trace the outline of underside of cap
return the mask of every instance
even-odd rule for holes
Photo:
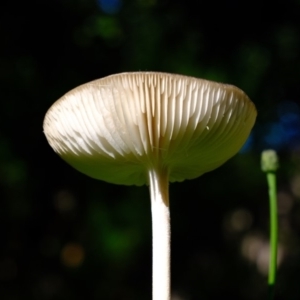
[[[147,183],[147,173],[150,168],[162,168],[168,170],[170,181],[180,181],[197,177],[218,167],[235,154],[245,142],[254,124],[256,117],[256,108],[244,92],[233,86],[185,76],[154,72],[133,72],[113,75],[84,84],[68,92],[49,109],[44,120],[44,131],[50,145],[60,156],[78,170],[92,177],[116,184],[141,185]]]

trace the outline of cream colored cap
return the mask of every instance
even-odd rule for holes
[[[157,72],[133,72],[113,75],[84,84],[70,91],[52,105],[45,117],[43,127],[47,140],[56,153],[76,169],[94,178],[117,184],[140,185],[147,183],[147,173],[150,168],[160,168],[167,171],[171,182],[195,178],[218,167],[238,152],[246,140],[255,122],[257,113],[254,105],[244,92],[234,86],[217,83],[191,77]]]

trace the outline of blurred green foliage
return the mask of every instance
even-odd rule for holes
[[[258,120],[250,140],[241,152],[221,168],[198,179],[170,185],[172,225],[172,282],[173,300],[218,299],[228,296],[233,299],[265,299],[267,287],[266,270],[268,247],[268,206],[267,189],[264,177],[260,170],[260,151],[270,147],[279,151],[281,165],[278,182],[279,219],[280,233],[277,299],[299,299],[300,243],[300,111],[299,107],[300,91],[300,2],[296,0],[281,2],[253,1],[249,3],[228,1],[207,2],[168,0],[101,0],[18,1],[1,3],[0,18],[1,50],[0,61],[1,109],[0,128],[0,296],[1,300],[50,299],[128,299],[132,300],[151,299],[151,235],[150,202],[147,188],[115,186],[88,178],[72,169],[56,156],[46,142],[42,129],[44,115],[53,102],[69,90],[85,82],[119,72],[146,70],[172,72],[235,84],[244,90],[256,104],[258,111]]]

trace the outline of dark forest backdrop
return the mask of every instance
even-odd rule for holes
[[[52,103],[66,92],[80,84],[115,73],[130,71],[160,71],[178,73],[234,84],[244,90],[258,107],[258,118],[253,133],[240,153],[219,169],[194,180],[170,185],[172,228],[172,300],[223,299],[266,299],[266,273],[268,261],[268,235],[269,225],[267,188],[264,175],[260,170],[260,152],[268,147],[278,150],[281,162],[278,184],[280,235],[277,299],[300,299],[300,115],[300,0],[235,2],[231,1],[127,0],[82,0],[22,1],[1,1],[0,8],[0,202],[0,300],[100,299],[151,300],[151,239],[150,202],[147,187],[130,187],[116,186],[88,178],[71,168],[56,155],[47,143],[42,131],[43,117]]]

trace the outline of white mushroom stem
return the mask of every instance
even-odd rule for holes
[[[168,172],[157,169],[151,169],[149,172],[149,184],[151,199],[152,221],[152,235],[153,239],[152,246],[152,262],[153,266],[152,275],[152,300],[170,300],[170,218],[169,205],[168,182]]]

